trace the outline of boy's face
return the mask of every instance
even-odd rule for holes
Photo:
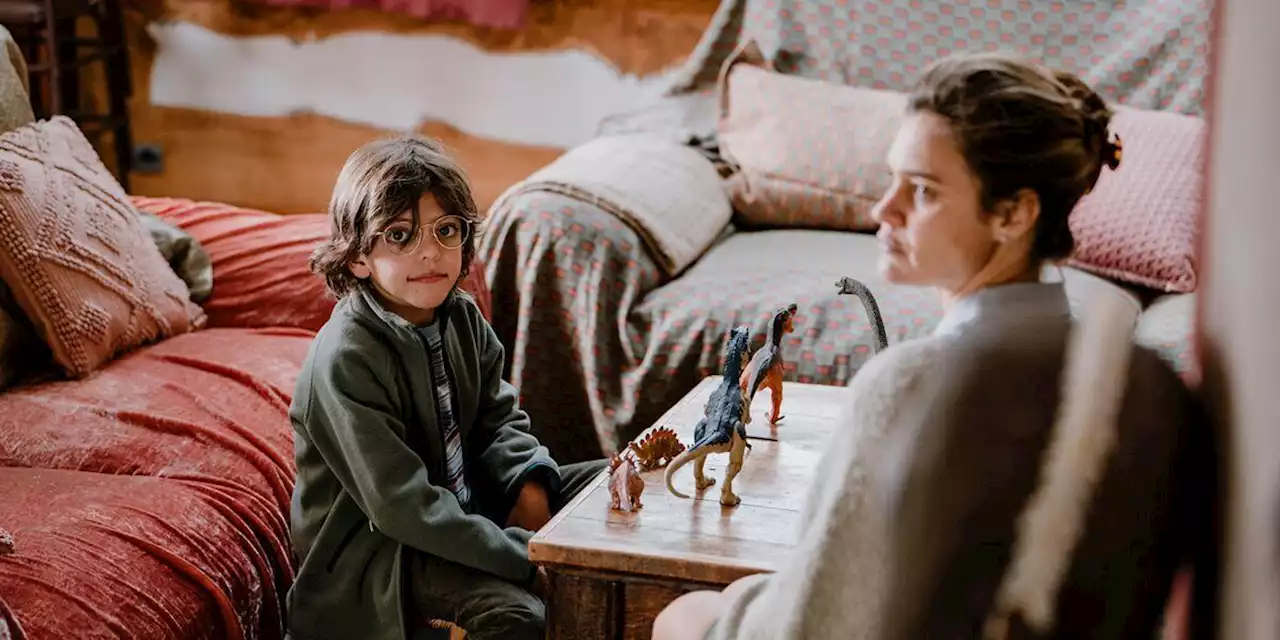
[[[357,278],[368,279],[384,305],[390,310],[416,325],[434,321],[435,309],[442,304],[459,279],[462,265],[462,247],[471,231],[465,219],[446,215],[433,195],[428,194],[419,201],[419,228],[414,230],[411,211],[403,212],[383,229],[371,252],[352,261],[348,267]]]

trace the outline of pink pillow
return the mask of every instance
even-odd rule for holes
[[[1194,292],[1197,283],[1196,250],[1199,214],[1203,198],[1203,177],[1206,131],[1203,119],[1174,113],[1118,107],[1110,129],[1121,137],[1123,148],[1122,162],[1115,172],[1104,169],[1094,190],[1082,198],[1069,219],[1077,243],[1070,265],[1116,280],[1170,292]]]
[[[189,291],[163,258],[123,191],[74,122],[62,115],[0,134],[0,273],[16,300],[50,348],[56,362],[72,377],[83,377],[113,358],[147,343],[200,328],[206,320],[203,311],[189,300]]]
[[[203,303],[212,327],[263,327],[286,326],[317,330],[327,321],[336,302],[328,293],[323,279],[309,270],[309,261],[314,249],[330,237],[328,215],[319,213],[284,215],[214,202],[201,202],[177,198],[134,197],[133,202],[140,210],[153,214],[191,234],[209,255],[213,265],[214,282],[211,297]],[[460,287],[473,294],[486,318],[490,309],[489,293],[483,278],[484,266],[477,260]]]
[[[878,224],[871,218],[871,209],[892,184],[886,156],[901,122],[907,102],[907,94],[843,85],[779,73],[770,69],[753,43],[748,42],[725,63],[720,82],[720,113],[717,131],[720,152],[734,170],[724,184],[739,225],[761,228],[803,228],[856,231],[874,230]]]

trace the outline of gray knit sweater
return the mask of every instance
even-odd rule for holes
[[[892,434],[910,408],[925,376],[949,337],[937,335],[895,345],[870,360],[851,381],[839,427],[815,475],[802,514],[799,541],[778,573],[749,577],[750,587],[734,602],[708,634],[708,640],[750,639],[869,640],[877,636],[875,623],[885,588],[884,560],[886,556],[873,477]]]
[[[798,542],[776,573],[747,577],[749,585],[729,607],[705,637],[709,640],[871,640],[879,637],[878,621],[887,584],[884,509],[875,476],[894,455],[889,449],[894,436],[913,426],[915,409],[927,402],[927,378],[942,360],[945,349],[974,328],[990,331],[1028,322],[1064,323],[1070,320],[1070,306],[1062,283],[1024,283],[990,287],[958,301],[947,313],[934,335],[893,345],[870,360],[850,381],[839,427],[814,477],[801,517]]]

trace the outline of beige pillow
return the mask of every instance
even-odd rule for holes
[[[858,231],[875,229],[870,210],[891,185],[886,156],[905,112],[907,97],[903,93],[854,87],[782,74],[771,70],[754,43],[748,43],[724,63],[720,83],[720,115],[718,125],[719,150],[734,171],[725,184],[736,215],[734,221],[745,227],[804,228]]]
[[[74,122],[62,115],[0,135],[0,275],[63,369],[71,376],[85,376],[115,357],[147,343],[204,326],[204,312],[189,300],[189,291],[160,254],[125,194]]]

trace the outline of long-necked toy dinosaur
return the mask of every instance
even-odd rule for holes
[[[782,350],[782,339],[784,335],[794,331],[794,317],[797,311],[797,304],[792,304],[777,310],[773,316],[769,325],[765,344],[755,352],[740,378],[740,386],[747,399],[746,411],[750,411],[751,402],[755,395],[761,388],[768,387],[771,393],[772,409],[768,417],[770,424],[775,424],[782,419],[781,409],[783,394],[783,378],[785,367]]]
[[[746,453],[750,446],[747,441],[745,426],[750,420],[746,395],[742,390],[739,380],[747,361],[750,332],[747,326],[737,326],[730,331],[725,349],[725,362],[722,381],[712,393],[705,407],[704,414],[695,427],[695,442],[671,462],[665,470],[665,480],[668,491],[681,498],[690,498],[675,489],[673,483],[674,474],[685,465],[693,461],[695,485],[700,491],[716,483],[714,479],[704,476],[705,457],[712,453],[729,453],[729,460],[721,490],[720,503],[725,506],[736,506],[741,501],[732,489],[734,478],[742,468]]]
[[[858,280],[847,276],[839,279],[836,283],[838,289],[837,294],[846,295],[854,295],[860,299],[864,306],[870,323],[876,335],[875,354],[883,351],[888,345],[886,329],[877,302],[868,287]]]

